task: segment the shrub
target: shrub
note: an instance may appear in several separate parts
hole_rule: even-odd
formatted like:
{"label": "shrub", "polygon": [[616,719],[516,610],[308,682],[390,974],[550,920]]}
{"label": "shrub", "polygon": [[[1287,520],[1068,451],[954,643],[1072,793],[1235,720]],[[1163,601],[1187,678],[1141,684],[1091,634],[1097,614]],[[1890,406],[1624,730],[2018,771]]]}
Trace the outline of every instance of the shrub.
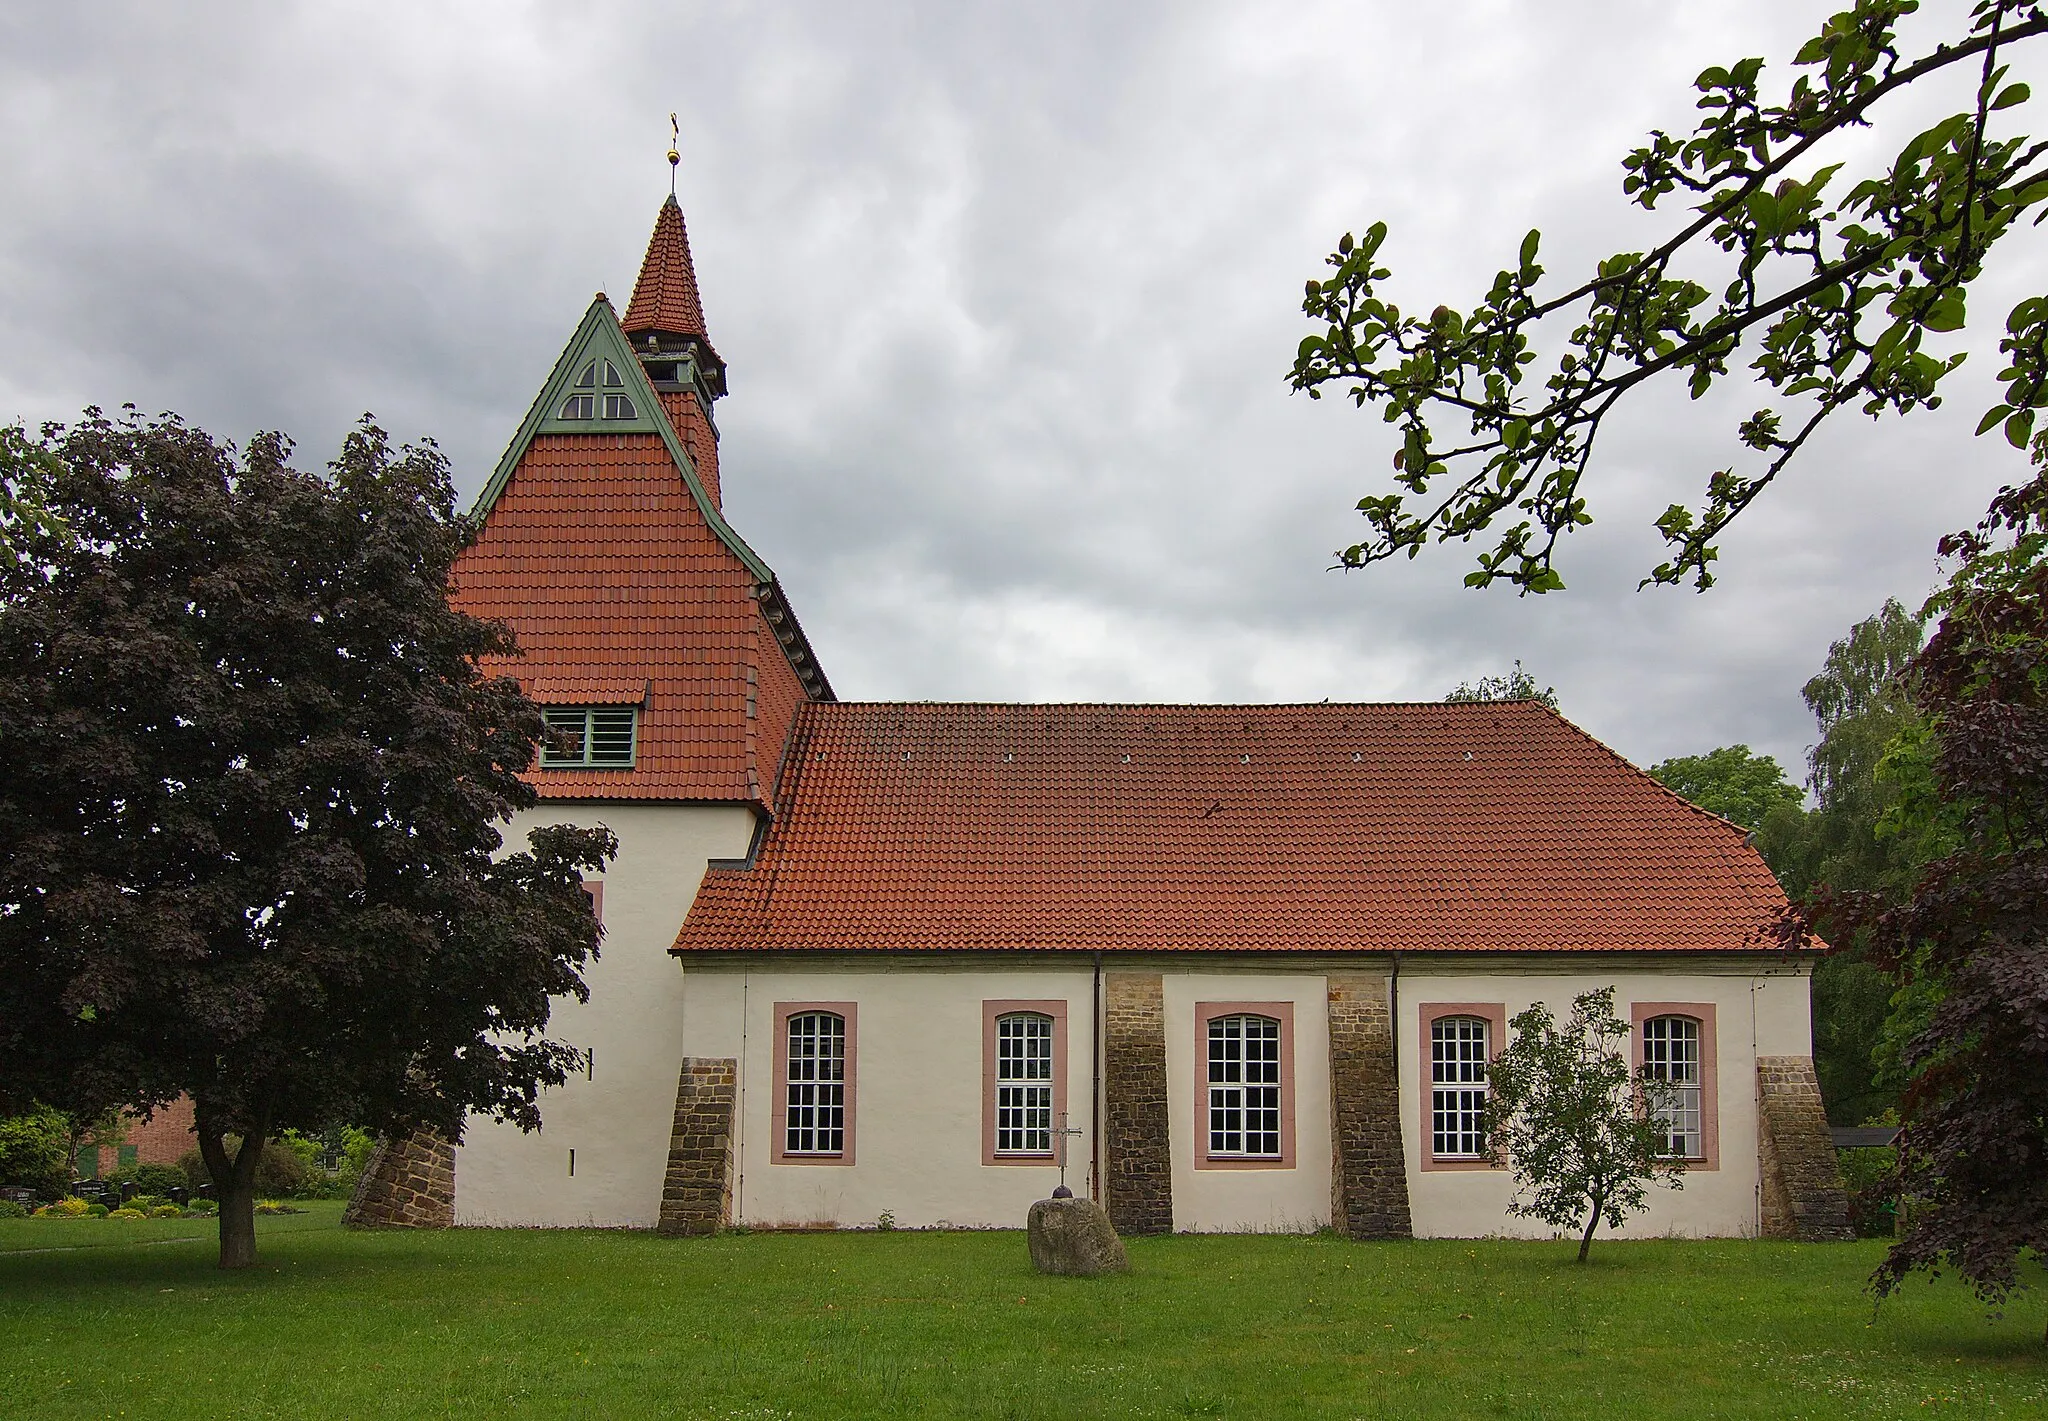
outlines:
{"label": "shrub", "polygon": [[34,1217],[53,1218],[75,1218],[84,1217],[88,1214],[90,1207],[85,1200],[72,1196],[66,1196],[34,1211]]}
{"label": "shrub", "polygon": [[306,1211],[273,1199],[261,1199],[256,1203],[254,1213],[261,1215],[293,1215],[302,1214]]}
{"label": "shrub", "polygon": [[217,1213],[218,1205],[215,1200],[203,1198],[191,1200],[189,1207],[190,1212],[209,1215]]}
{"label": "shrub", "polygon": [[0,1200],[0,1219],[20,1219],[28,1216],[28,1210],[21,1204],[12,1200]]}
{"label": "shrub", "polygon": [[165,1203],[151,1208],[147,1212],[147,1217],[160,1219],[165,1218],[182,1218],[185,1212],[177,1205],[173,1203]]}
{"label": "shrub", "polygon": [[60,1194],[69,1186],[68,1149],[68,1124],[62,1113],[40,1106],[27,1114],[0,1119],[0,1187],[29,1188],[45,1194]]}
{"label": "shrub", "polygon": [[126,1200],[124,1206],[146,1212],[154,1208],[172,1202],[162,1196],[153,1194],[142,1194],[138,1193]]}
{"label": "shrub", "polygon": [[167,1196],[172,1188],[187,1188],[189,1183],[186,1171],[179,1167],[155,1163],[142,1163],[131,1168],[127,1175],[135,1182],[142,1193],[151,1196]]}
{"label": "shrub", "polygon": [[123,1219],[142,1219],[147,1217],[143,1211],[127,1207],[110,1210],[105,1217]]}
{"label": "shrub", "polygon": [[94,1218],[104,1218],[111,1212],[105,1204],[94,1203],[87,1206],[86,1216]]}
{"label": "shrub", "polygon": [[1896,1230],[1898,1210],[1897,1151],[1895,1147],[1873,1147],[1838,1150],[1838,1162],[1849,1199],[1850,1221],[1858,1237],[1892,1237]]}
{"label": "shrub", "polygon": [[[314,1183],[313,1173],[302,1158],[290,1148],[278,1142],[267,1143],[259,1160],[254,1183],[260,1197],[293,1197],[303,1195]],[[195,1149],[181,1157],[178,1165],[195,1190],[213,1182],[200,1153]],[[224,1141],[231,1157],[239,1150],[240,1140],[231,1136]]]}

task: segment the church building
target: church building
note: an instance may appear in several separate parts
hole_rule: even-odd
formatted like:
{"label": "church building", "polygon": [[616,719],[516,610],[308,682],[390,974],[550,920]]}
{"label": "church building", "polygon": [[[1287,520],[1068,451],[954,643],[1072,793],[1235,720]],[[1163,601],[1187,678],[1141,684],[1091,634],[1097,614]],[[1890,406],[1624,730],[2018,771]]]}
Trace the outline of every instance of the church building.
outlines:
{"label": "church building", "polygon": [[680,207],[665,202],[624,316],[601,294],[583,315],[478,502],[479,535],[454,569],[456,604],[514,628],[523,656],[495,669],[518,677],[559,735],[530,775],[542,802],[510,827],[513,843],[544,821],[609,825],[621,850],[591,891],[606,932],[586,1004],[561,1003],[550,1033],[584,1051],[585,1071],[545,1096],[539,1133],[474,1120],[457,1147],[420,1136],[388,1146],[355,1210],[386,1222],[663,1228],[1014,1226],[1059,1183],[1100,1199],[1122,1232],[1338,1230],[1355,1238],[1549,1233],[1508,1213],[1511,1177],[1483,1152],[1478,1116],[1510,1016],[1540,1000],[1562,1015],[1578,992],[1612,985],[1638,1060],[1679,1087],[1666,1123],[1683,1190],[1655,1192],[1631,1235],[1846,1237],[1846,1216],[1811,1060],[1808,956],[1777,950],[1764,931],[1785,900],[1741,829],[1684,801],[1540,703],[1287,705],[850,703],[839,700],[776,575],[724,518],[717,407],[728,373],[709,337]]}

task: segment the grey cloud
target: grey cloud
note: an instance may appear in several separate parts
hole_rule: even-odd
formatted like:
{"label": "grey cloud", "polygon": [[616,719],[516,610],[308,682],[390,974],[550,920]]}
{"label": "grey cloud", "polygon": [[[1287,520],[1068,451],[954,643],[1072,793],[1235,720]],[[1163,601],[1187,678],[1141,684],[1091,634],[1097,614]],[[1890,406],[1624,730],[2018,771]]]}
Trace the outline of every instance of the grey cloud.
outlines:
{"label": "grey cloud", "polygon": [[[1689,123],[1688,82],[1706,62],[1784,49],[1829,10],[1822,4],[1656,8],[1588,1],[1553,5],[830,5],[659,7],[196,5],[19,8],[0,22],[0,304],[0,416],[67,417],[88,400],[177,409],[224,435],[283,426],[319,459],[364,408],[403,436],[437,436],[469,490],[479,487],[593,289],[626,292],[660,197],[668,111],[684,121],[682,190],[713,335],[733,372],[720,414],[728,511],[783,575],[842,694],[892,698],[1425,698],[1522,657],[1587,728],[1640,762],[1743,739],[1795,765],[1811,733],[1797,688],[1851,621],[1931,584],[1933,538],[1973,517],[2015,466],[2009,450],[1968,436],[1996,363],[1980,334],[1967,387],[1937,416],[1841,427],[1727,541],[1723,586],[1704,597],[1634,588],[1661,553],[1648,521],[1732,455],[1732,425],[1755,401],[1739,388],[1698,406],[1659,392],[1615,427],[1592,484],[1597,524],[1571,540],[1567,594],[1534,600],[1463,591],[1461,549],[1349,577],[1326,571],[1331,551],[1357,535],[1354,499],[1384,485],[1390,445],[1375,415],[1285,393],[1302,283],[1340,231],[1386,216],[1404,297],[1468,301],[1531,225],[1557,272],[1667,230],[1620,199],[1618,158],[1650,125]],[[2044,275],[2030,254],[1979,304],[1978,321]]]}

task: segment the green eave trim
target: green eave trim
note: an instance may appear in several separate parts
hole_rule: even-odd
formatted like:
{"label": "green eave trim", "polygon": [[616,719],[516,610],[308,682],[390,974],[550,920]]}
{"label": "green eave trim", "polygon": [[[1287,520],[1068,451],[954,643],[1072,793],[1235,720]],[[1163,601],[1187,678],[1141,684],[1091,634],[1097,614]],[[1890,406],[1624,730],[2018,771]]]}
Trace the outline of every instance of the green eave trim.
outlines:
{"label": "green eave trim", "polygon": [[[555,365],[470,513],[478,527],[486,520],[535,437],[541,434],[658,433],[709,528],[760,584],[774,583],[775,573],[729,525],[707,495],[692,462],[637,357],[633,353],[608,298],[595,298]],[[574,370],[588,356],[610,357],[626,382],[625,391],[648,416],[631,420],[560,421],[550,417],[568,393]]]}

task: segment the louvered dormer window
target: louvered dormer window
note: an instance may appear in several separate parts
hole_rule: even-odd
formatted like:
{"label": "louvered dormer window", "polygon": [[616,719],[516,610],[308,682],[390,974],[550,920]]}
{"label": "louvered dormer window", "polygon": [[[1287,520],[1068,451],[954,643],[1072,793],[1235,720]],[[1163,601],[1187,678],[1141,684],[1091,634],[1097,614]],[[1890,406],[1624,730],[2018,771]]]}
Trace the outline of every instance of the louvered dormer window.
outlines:
{"label": "louvered dormer window", "polygon": [[543,768],[632,768],[635,759],[638,707],[629,706],[565,707],[549,706],[543,711],[547,736],[542,745],[540,761]]}
{"label": "louvered dormer window", "polygon": [[637,409],[625,389],[625,382],[616,365],[609,358],[596,358],[587,362],[579,373],[561,408],[559,418],[566,420],[598,419],[600,409],[604,420],[629,420],[637,418]]}

